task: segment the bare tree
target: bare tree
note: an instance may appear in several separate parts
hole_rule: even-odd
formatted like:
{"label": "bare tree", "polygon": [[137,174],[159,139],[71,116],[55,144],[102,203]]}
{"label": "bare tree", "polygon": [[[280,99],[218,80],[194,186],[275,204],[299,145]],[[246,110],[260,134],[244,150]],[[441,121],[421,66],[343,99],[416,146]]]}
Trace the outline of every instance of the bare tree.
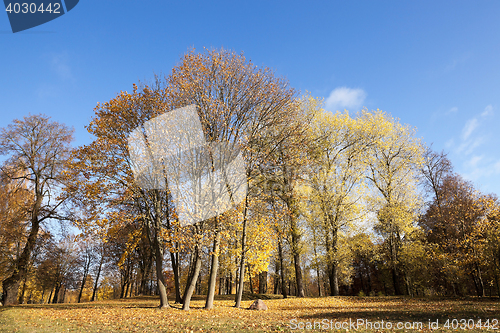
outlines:
{"label": "bare tree", "polygon": [[429,147],[426,150],[424,154],[424,162],[421,168],[421,171],[424,185],[428,193],[431,193],[435,198],[438,209],[441,207],[441,199],[440,187],[442,186],[444,179],[452,174],[453,170],[451,163],[444,152],[439,153],[435,152]]}
{"label": "bare tree", "polygon": [[97,252],[97,245],[93,243],[91,239],[81,240],[78,244],[78,251],[79,253],[77,261],[77,265],[78,265],[82,275],[82,279],[78,296],[78,302],[80,304],[83,293],[84,287],[85,289],[85,284],[90,273],[91,267],[95,264]]}

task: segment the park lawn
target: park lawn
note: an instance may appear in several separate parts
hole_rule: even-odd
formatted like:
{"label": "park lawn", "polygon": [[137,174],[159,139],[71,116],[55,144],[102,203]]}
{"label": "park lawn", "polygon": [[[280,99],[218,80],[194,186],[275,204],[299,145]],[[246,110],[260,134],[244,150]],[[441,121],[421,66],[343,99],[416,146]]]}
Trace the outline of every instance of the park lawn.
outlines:
{"label": "park lawn", "polygon": [[[78,304],[32,305],[24,305],[0,308],[0,332],[83,332],[87,333],[102,332],[285,332],[302,331],[299,325],[316,324],[316,331],[328,331],[345,332],[345,329],[336,329],[334,324],[347,326],[350,320],[352,324],[347,330],[356,332],[397,331],[416,331],[409,326],[419,328],[417,322],[422,322],[422,331],[452,331],[453,323],[460,332],[460,322],[452,319],[465,319],[469,321],[465,330],[469,332],[486,331],[472,326],[472,319],[476,327],[480,318],[482,326],[489,318],[490,331],[494,331],[493,326],[500,317],[500,301],[496,298],[486,299],[468,298],[459,299],[443,298],[363,297],[290,298],[280,300],[271,295],[263,295],[264,302],[269,306],[269,311],[257,311],[245,310],[254,300],[247,298],[242,303],[242,309],[233,308],[234,300],[228,296],[217,296],[214,310],[203,310],[204,302],[203,297],[194,297],[190,311],[180,311],[178,305],[172,305],[177,308],[157,310],[158,298],[146,297]],[[439,319],[439,330],[429,330],[429,321],[434,322]],[[407,329],[396,330],[398,322],[406,323]],[[444,325],[449,318],[450,329],[445,329]],[[353,326],[359,320],[365,320],[358,326]],[[392,329],[387,329],[388,321],[393,325]],[[500,330],[500,323],[496,323],[496,328]],[[372,329],[368,326],[368,322],[372,322]]]}

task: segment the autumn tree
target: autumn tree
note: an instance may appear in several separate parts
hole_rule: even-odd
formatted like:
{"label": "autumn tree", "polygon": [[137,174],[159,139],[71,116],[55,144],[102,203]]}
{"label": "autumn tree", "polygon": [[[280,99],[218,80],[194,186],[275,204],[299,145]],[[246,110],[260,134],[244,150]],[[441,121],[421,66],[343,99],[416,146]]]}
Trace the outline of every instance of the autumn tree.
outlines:
{"label": "autumn tree", "polygon": [[18,303],[21,304],[26,303],[26,301],[33,301],[33,296],[38,293],[39,287],[36,282],[36,271],[41,261],[45,256],[53,239],[53,235],[44,228],[40,228],[39,234],[29,263],[28,264],[27,272],[22,282],[19,292]]}
{"label": "autumn tree", "polygon": [[75,261],[80,271],[82,279],[81,278],[80,288],[77,301],[80,304],[85,286],[90,276],[91,268],[95,265],[97,248],[96,244],[93,244],[92,240],[87,238],[88,239],[80,239],[77,246],[78,259]]}
{"label": "autumn tree", "polygon": [[366,130],[374,132],[375,142],[370,149],[370,157],[367,161],[368,171],[366,176],[373,189],[373,195],[368,201],[371,209],[377,213],[377,221],[374,230],[384,238],[384,250],[387,260],[388,268],[391,273],[395,294],[400,296],[403,292],[399,284],[403,273],[401,266],[401,260],[400,256],[403,243],[408,235],[416,228],[416,221],[421,205],[421,200],[417,187],[419,171],[422,163],[423,149],[419,139],[415,137],[415,130],[407,125],[400,124],[398,120],[393,118],[389,115],[380,111],[370,112],[364,111],[361,117],[365,119]]}
{"label": "autumn tree", "polygon": [[[301,263],[303,230],[300,224],[300,198],[298,189],[301,181],[306,158],[305,153],[302,149],[304,142],[298,136],[293,139],[284,141],[276,148],[271,168],[272,171],[268,174],[268,181],[275,190],[273,196],[272,200],[280,200],[284,203],[283,212],[285,212],[283,222],[290,245],[294,264],[295,278],[296,285],[299,297],[305,297]],[[304,135],[303,140],[307,140]]]}
{"label": "autumn tree", "polygon": [[[206,50],[202,53],[188,52],[182,59],[180,64],[173,69],[172,74],[166,78],[166,91],[169,96],[170,110],[195,103],[207,143],[222,142],[235,149],[242,149],[246,167],[247,186],[251,194],[252,180],[259,163],[266,155],[266,151],[272,150],[272,141],[268,138],[273,137],[275,143],[279,141],[292,118],[296,109],[295,93],[283,79],[275,77],[269,68],[258,68],[243,56],[227,50]],[[246,244],[249,197],[244,200],[241,242],[242,246],[239,271],[240,276],[236,303],[236,307],[240,306],[246,262]],[[214,242],[207,300],[205,308],[212,308],[218,265],[218,247],[220,226],[215,226]],[[267,146],[265,151],[257,149],[263,141],[271,142],[271,146]]]}
{"label": "autumn tree", "polygon": [[98,288],[104,265],[108,260],[107,245],[105,240],[96,240],[96,244],[94,250],[94,254],[98,263],[94,267],[94,284],[92,294],[90,301],[92,302],[96,300],[96,296]]}
{"label": "autumn tree", "polygon": [[374,143],[372,135],[368,130],[364,118],[353,118],[346,112],[333,114],[323,111],[315,116],[311,129],[311,136],[315,139],[309,152],[311,162],[309,166],[309,176],[305,187],[308,194],[309,206],[305,210],[312,210],[321,221],[319,230],[323,233],[322,242],[325,247],[330,290],[332,296],[339,296],[338,279],[340,254],[344,249],[340,249],[340,237],[353,227],[353,223],[363,215],[362,199],[363,193],[363,182],[366,168],[365,162],[368,158],[369,149]]}
{"label": "autumn tree", "polygon": [[485,252],[488,241],[488,231],[490,227],[488,216],[491,209],[495,204],[495,199],[479,192],[471,182],[467,181],[458,175],[453,174],[445,177],[438,188],[438,194],[425,213],[420,219],[420,223],[425,231],[429,242],[434,245],[433,258],[440,261],[441,273],[445,275],[447,284],[451,286],[454,293],[461,293],[460,289],[465,290],[464,282],[469,276],[478,296],[485,296],[485,285],[483,277],[486,263]]}
{"label": "autumn tree", "polygon": [[[145,240],[149,243],[155,263],[158,288],[160,292],[160,308],[169,308],[163,273],[163,259],[166,241],[163,237],[163,227],[171,222],[172,218],[168,192],[161,189],[142,188],[136,180],[132,172],[134,161],[131,157],[129,143],[130,136],[136,129],[141,128],[146,121],[165,112],[164,92],[156,85],[152,87],[145,86],[140,89],[134,85],[133,93],[123,92],[111,100],[96,107],[96,113],[87,130],[97,138],[91,144],[78,148],[75,152],[69,166],[71,182],[64,191],[71,194],[72,200],[83,212],[81,217],[75,220],[76,224],[88,233],[101,228],[108,231],[135,223],[141,224],[145,231]],[[106,236],[105,232],[100,237]]]}
{"label": "autumn tree", "polygon": [[[255,179],[261,194],[269,204],[270,210],[276,213],[276,209],[280,210],[281,220],[276,227],[278,234],[278,251],[280,264],[282,261],[281,251],[283,245],[282,241],[286,238],[289,242],[292,254],[297,292],[297,296],[305,297],[301,260],[303,253],[303,228],[300,213],[303,194],[300,190],[306,173],[308,162],[307,148],[313,138],[309,134],[310,123],[318,111],[316,100],[308,95],[301,98],[297,99],[297,105],[293,119],[290,119],[283,131],[279,141],[272,137],[262,138],[259,147],[262,152],[267,152],[266,158],[260,161],[259,167]],[[282,296],[287,297],[284,291]],[[280,275],[284,276],[282,271]]]}
{"label": "autumn tree", "polygon": [[487,241],[486,243],[484,257],[487,258],[491,258],[489,267],[490,275],[490,285],[495,285],[497,290],[497,295],[500,296],[500,203],[497,196],[493,195],[485,197],[485,211],[486,233]]}
{"label": "autumn tree", "polygon": [[70,148],[69,144],[72,140],[72,130],[62,124],[50,121],[48,116],[40,115],[30,115],[21,120],[15,119],[13,123],[4,128],[0,129],[0,153],[7,156],[7,160],[3,164],[1,168],[2,177],[18,183],[18,186],[25,186],[32,199],[27,209],[27,223],[29,232],[20,255],[13,263],[12,274],[2,282],[3,290],[3,304],[7,305],[16,303],[20,283],[25,276],[30,258],[37,239],[41,223],[51,219],[63,219],[62,209],[67,197],[57,195],[62,184],[65,161],[69,158]]}
{"label": "autumn tree", "polygon": [[28,217],[27,210],[30,204],[30,192],[26,186],[19,186],[17,182],[3,176],[0,180],[0,216],[3,216],[0,220],[0,281],[2,281],[13,273],[14,263],[18,258],[21,248],[26,241],[27,233],[27,225]]}
{"label": "autumn tree", "polygon": [[423,157],[423,161],[421,169],[422,182],[426,191],[427,196],[434,200],[439,210],[440,209],[442,200],[443,193],[441,191],[443,183],[446,177],[452,175],[453,169],[451,162],[447,157],[447,156],[444,152],[438,153],[434,151],[429,147],[425,151]]}
{"label": "autumn tree", "polygon": [[52,303],[63,303],[66,290],[75,288],[77,285],[78,258],[76,248],[76,242],[74,242],[74,236],[69,235],[57,241],[52,243],[50,249],[47,253],[46,260],[49,260],[52,266],[52,278],[54,289]]}
{"label": "autumn tree", "polygon": [[370,234],[364,232],[360,232],[353,237],[350,245],[353,252],[353,262],[355,278],[359,278],[361,290],[366,296],[374,292],[376,275],[375,269],[376,255],[376,248],[373,242],[372,237]]}

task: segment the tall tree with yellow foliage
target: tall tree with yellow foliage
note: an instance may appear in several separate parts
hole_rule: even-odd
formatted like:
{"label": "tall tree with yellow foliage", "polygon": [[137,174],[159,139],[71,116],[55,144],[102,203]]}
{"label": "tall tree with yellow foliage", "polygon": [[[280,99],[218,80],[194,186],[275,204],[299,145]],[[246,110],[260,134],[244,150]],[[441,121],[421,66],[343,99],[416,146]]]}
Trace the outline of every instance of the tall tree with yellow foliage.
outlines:
{"label": "tall tree with yellow foliage", "polygon": [[311,128],[311,136],[315,139],[309,152],[311,162],[309,166],[309,175],[306,188],[310,204],[308,208],[321,220],[321,231],[326,252],[327,267],[330,286],[330,295],[335,296],[339,295],[338,281],[340,253],[340,233],[353,226],[353,222],[359,219],[363,213],[362,200],[365,171],[369,150],[373,143],[373,139],[366,130],[365,118],[352,118],[347,112],[334,114],[322,110],[315,116]]}
{"label": "tall tree with yellow foliage", "polygon": [[375,142],[370,148],[369,160],[367,158],[367,178],[373,190],[371,197],[367,200],[372,210],[377,213],[377,221],[375,225],[375,231],[381,235],[384,240],[383,248],[391,275],[396,296],[403,293],[399,280],[404,279],[400,255],[403,241],[416,227],[416,221],[423,203],[417,187],[420,169],[422,165],[424,149],[420,141],[415,135],[415,129],[401,123],[390,115],[380,111],[370,112],[364,111],[361,116],[365,124],[365,130],[371,132]]}

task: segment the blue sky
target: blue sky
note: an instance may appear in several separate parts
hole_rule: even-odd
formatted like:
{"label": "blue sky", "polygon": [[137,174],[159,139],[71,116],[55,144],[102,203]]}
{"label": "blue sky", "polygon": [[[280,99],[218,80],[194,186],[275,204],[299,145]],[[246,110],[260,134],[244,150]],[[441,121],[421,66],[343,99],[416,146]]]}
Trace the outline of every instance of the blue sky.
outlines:
{"label": "blue sky", "polygon": [[168,74],[188,48],[222,47],[243,53],[256,64],[272,67],[277,75],[286,77],[294,88],[324,98],[327,110],[346,109],[354,112],[363,107],[383,110],[418,129],[418,135],[436,150],[448,152],[456,171],[474,182],[484,192],[500,193],[500,1],[209,1],[121,0],[82,1],[73,10],[57,19],[29,30],[12,34],[6,13],[0,15],[0,127],[28,114],[44,113],[75,128],[76,145],[90,143],[91,137],[83,127],[89,123],[96,103],[110,100],[121,90],[131,90],[133,83],[151,80],[154,74]]}

